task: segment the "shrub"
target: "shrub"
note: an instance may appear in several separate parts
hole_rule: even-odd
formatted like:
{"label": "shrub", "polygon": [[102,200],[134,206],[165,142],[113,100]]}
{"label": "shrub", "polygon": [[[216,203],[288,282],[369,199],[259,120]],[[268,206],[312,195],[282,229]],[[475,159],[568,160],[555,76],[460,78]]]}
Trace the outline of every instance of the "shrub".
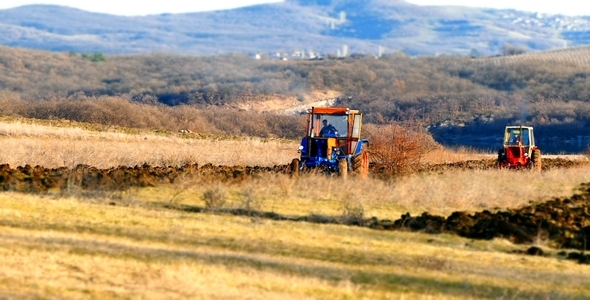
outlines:
{"label": "shrub", "polygon": [[205,207],[207,210],[216,211],[222,209],[226,202],[227,198],[226,194],[223,189],[218,186],[207,189],[203,194],[203,199],[205,202]]}
{"label": "shrub", "polygon": [[362,201],[350,197],[346,197],[341,204],[342,218],[342,223],[350,225],[358,225],[360,226],[364,225],[364,220],[365,210]]}
{"label": "shrub", "polygon": [[419,126],[410,124],[392,124],[379,126],[368,124],[365,127],[368,138],[370,142],[369,150],[371,163],[385,176],[401,175],[416,171],[424,155],[431,151],[440,147],[434,140],[431,135]]}
{"label": "shrub", "polygon": [[105,55],[103,53],[97,52],[95,53],[90,55],[88,54],[82,54],[82,57],[92,62],[104,62],[107,60]]}
{"label": "shrub", "polygon": [[240,209],[244,210],[245,213],[250,216],[253,216],[259,213],[262,207],[262,200],[254,196],[254,192],[251,188],[247,188],[239,193],[240,201]]}

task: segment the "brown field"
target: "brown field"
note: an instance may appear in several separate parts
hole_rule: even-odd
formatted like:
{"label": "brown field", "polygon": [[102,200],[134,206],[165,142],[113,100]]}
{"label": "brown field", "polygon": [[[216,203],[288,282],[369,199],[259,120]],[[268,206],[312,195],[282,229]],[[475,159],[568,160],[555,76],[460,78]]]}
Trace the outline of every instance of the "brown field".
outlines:
{"label": "brown field", "polygon": [[254,299],[265,298],[320,299],[364,298],[391,299],[414,298],[422,299],[491,298],[573,299],[590,297],[590,270],[583,255],[584,243],[590,236],[587,185],[590,179],[586,157],[552,157],[545,159],[543,172],[497,170],[488,166],[493,157],[467,149],[429,153],[420,172],[394,178],[341,178],[312,173],[294,179],[283,168],[296,155],[297,141],[225,137],[207,138],[189,134],[144,132],[41,123],[28,120],[4,121],[0,123],[0,138],[6,150],[0,153],[0,176],[5,192],[0,195],[0,298],[229,298]]}

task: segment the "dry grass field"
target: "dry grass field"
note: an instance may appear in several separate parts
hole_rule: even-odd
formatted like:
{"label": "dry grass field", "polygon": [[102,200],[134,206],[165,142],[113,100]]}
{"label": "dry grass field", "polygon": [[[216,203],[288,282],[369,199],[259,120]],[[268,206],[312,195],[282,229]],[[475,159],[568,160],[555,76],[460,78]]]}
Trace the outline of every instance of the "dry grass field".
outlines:
{"label": "dry grass field", "polygon": [[131,166],[145,164],[166,166],[199,163],[211,163],[217,165],[270,165],[287,163],[297,156],[298,142],[289,140],[234,137],[203,137],[196,134],[189,134],[170,132],[156,132],[143,130],[119,128],[62,121],[45,121],[41,120],[0,118],[0,139],[6,150],[0,153],[0,161],[15,166],[28,164],[33,166],[40,165],[49,168],[65,166],[71,167],[81,163],[101,168],[115,167],[120,165]]}
{"label": "dry grass field", "polygon": [[[423,212],[445,216],[456,210],[474,211],[515,208],[532,202],[571,196],[580,183],[590,182],[588,168],[579,167],[535,173],[500,170],[466,171],[457,170],[434,174],[410,175],[388,180],[328,177],[315,174],[294,178],[284,174],[267,174],[249,180],[225,182],[199,178],[180,180],[172,184],[110,192],[72,190],[60,193],[34,194],[0,192],[0,298],[135,299],[470,299],[478,298],[575,299],[590,298],[590,267],[558,256],[559,249],[551,249],[540,241],[535,244],[545,250],[547,256],[531,256],[513,253],[531,245],[516,245],[504,240],[471,240],[452,235],[376,230],[356,226],[271,220],[243,214],[238,216],[225,213],[223,209],[270,212],[288,216],[343,217],[354,215],[396,220],[403,213],[419,214]],[[104,168],[121,165],[177,165],[187,163],[233,165],[270,165],[287,163],[296,156],[297,141],[220,137],[213,137],[94,127],[81,124],[2,119],[0,123],[0,138],[5,150],[0,153],[0,162],[16,166],[27,164],[54,167],[86,164]],[[432,153],[425,159],[434,163],[467,158],[480,159],[490,155],[462,149]]]}

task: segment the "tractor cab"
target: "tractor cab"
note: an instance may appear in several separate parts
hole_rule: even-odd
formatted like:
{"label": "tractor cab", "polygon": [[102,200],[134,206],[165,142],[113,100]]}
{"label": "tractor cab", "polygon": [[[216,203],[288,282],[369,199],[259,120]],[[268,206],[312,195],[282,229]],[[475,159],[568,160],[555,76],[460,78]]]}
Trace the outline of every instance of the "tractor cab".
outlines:
{"label": "tractor cab", "polygon": [[538,168],[540,171],[541,157],[540,151],[536,145],[534,138],[533,127],[527,126],[506,126],[504,134],[503,146],[498,153],[498,166],[501,168]]}
{"label": "tractor cab", "polygon": [[529,156],[533,154],[531,152],[532,150],[531,145],[534,145],[533,128],[531,127],[510,127],[509,125],[506,129],[504,140],[504,147],[507,147],[511,149],[515,149],[519,146],[522,146],[525,154]]}
{"label": "tractor cab", "polygon": [[[350,171],[354,171],[361,167],[361,157],[364,157],[366,161],[364,163],[368,173],[368,155],[366,151],[369,142],[361,137],[362,114],[357,110],[352,110],[348,108],[336,107],[313,107],[307,111],[307,120],[306,131],[299,147],[300,158],[293,162],[300,171],[305,169],[316,168],[320,167],[327,170],[341,173]],[[355,158],[357,162],[355,166]]]}

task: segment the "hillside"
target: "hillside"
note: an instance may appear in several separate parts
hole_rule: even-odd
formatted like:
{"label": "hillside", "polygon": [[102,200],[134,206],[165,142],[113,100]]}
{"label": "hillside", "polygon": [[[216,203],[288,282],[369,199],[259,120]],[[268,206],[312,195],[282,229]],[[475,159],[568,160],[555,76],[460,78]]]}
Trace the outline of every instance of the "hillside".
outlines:
{"label": "hillside", "polygon": [[346,56],[354,53],[379,54],[401,51],[412,56],[419,55],[450,54],[492,55],[500,53],[508,44],[529,51],[545,50],[587,44],[590,40],[590,20],[585,17],[570,17],[555,15],[541,15],[519,11],[437,6],[417,6],[404,1],[300,0],[287,0],[282,2],[211,12],[151,15],[138,17],[125,17],[87,12],[69,7],[48,5],[29,5],[0,11],[0,45],[64,52],[74,51],[86,53],[129,54],[162,52],[167,53],[210,55],[239,52],[251,55],[260,53],[292,59],[296,58],[332,55]]}
{"label": "hillside", "polygon": [[452,56],[412,57],[399,53],[381,57],[357,56],[341,59],[277,61],[253,58],[242,54],[202,56],[152,54],[148,55],[85,55],[0,47],[0,82],[2,114],[44,119],[61,119],[104,124],[170,130],[188,129],[200,133],[296,138],[302,133],[302,120],[295,113],[314,105],[340,105],[358,108],[364,112],[366,123],[419,122],[432,133],[437,141],[446,146],[472,146],[487,150],[497,148],[503,127],[507,124],[528,124],[535,126],[539,141],[552,153],[585,151],[590,141],[590,105],[589,74],[590,46],[506,56],[476,58]]}

